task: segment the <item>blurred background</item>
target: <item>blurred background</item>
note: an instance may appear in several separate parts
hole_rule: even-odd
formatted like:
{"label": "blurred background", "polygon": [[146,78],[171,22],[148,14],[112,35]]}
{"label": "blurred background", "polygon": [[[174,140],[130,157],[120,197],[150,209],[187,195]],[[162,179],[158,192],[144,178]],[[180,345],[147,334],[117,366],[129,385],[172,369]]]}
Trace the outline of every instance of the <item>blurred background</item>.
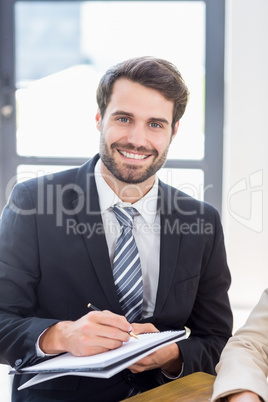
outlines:
{"label": "blurred background", "polygon": [[[268,191],[267,174],[268,126],[266,109],[268,105],[268,49],[267,0],[141,1],[30,1],[0,0],[0,212],[4,206],[15,182],[79,165],[98,152],[99,135],[94,120],[96,110],[95,91],[100,78],[108,67],[130,57],[149,55],[165,58],[174,63],[182,73],[191,93],[189,105],[181,121],[179,132],[170,149],[166,165],[159,173],[159,178],[199,199],[209,202],[220,211],[224,230],[228,261],[233,280],[229,293],[235,318],[234,329],[242,325],[268,283],[267,260],[268,254],[267,201]],[[7,366],[0,366],[1,401],[10,402],[10,380]]]}

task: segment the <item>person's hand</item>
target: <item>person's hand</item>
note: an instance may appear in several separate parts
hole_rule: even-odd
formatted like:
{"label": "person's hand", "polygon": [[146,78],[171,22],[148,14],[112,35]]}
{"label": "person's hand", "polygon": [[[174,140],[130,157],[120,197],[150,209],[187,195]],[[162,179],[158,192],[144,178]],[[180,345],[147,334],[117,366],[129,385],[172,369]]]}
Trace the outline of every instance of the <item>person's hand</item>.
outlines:
{"label": "person's hand", "polygon": [[259,402],[261,401],[260,397],[256,394],[250,391],[244,391],[242,392],[241,392],[228,396],[228,402]]}
{"label": "person's hand", "polygon": [[[172,375],[177,375],[181,372],[182,362],[180,355],[179,349],[176,343],[174,343],[161,348],[156,351],[145,357],[139,361],[130,366],[129,369],[132,373],[139,373],[144,371],[151,370],[156,368],[160,368],[164,370]],[[159,332],[153,324],[138,324],[132,323],[133,332],[137,335],[143,333]]]}
{"label": "person's hand", "polygon": [[129,331],[133,330],[131,325],[128,322],[125,317],[106,311],[92,311],[75,321],[62,321],[48,328],[40,338],[39,346],[42,351],[47,354],[55,354],[65,352],[69,352],[76,356],[88,356],[103,352],[120,347],[122,343],[129,340]]}

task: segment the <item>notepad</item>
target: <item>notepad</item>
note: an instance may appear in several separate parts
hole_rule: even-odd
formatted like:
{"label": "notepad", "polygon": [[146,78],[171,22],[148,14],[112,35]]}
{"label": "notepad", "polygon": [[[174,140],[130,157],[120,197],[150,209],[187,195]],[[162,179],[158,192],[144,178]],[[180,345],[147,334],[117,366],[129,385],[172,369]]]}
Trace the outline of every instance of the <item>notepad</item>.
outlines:
{"label": "notepad", "polygon": [[155,333],[143,334],[138,335],[139,339],[131,338],[119,348],[91,356],[81,357],[77,357],[67,353],[55,357],[32,366],[25,367],[18,370],[12,369],[9,374],[38,374],[18,388],[23,389],[32,385],[58,377],[66,375],[74,375],[103,378],[109,378],[151,353],[169,344],[180,341],[186,337],[184,329],[183,331],[167,331]]}

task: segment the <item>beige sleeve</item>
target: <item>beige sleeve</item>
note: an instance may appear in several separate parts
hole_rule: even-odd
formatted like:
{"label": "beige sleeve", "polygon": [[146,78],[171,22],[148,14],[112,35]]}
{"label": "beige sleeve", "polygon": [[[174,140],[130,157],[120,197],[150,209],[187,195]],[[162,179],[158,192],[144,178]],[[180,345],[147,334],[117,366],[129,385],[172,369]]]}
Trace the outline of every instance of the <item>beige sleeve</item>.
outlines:
{"label": "beige sleeve", "polygon": [[259,302],[252,311],[244,326],[236,332],[234,336],[230,338],[222,353],[220,360],[216,368],[217,376],[214,385],[212,402],[218,401],[225,396],[237,392],[244,390],[249,390],[256,393],[266,402],[268,402],[268,385],[267,381],[268,371],[268,288],[263,293]]}

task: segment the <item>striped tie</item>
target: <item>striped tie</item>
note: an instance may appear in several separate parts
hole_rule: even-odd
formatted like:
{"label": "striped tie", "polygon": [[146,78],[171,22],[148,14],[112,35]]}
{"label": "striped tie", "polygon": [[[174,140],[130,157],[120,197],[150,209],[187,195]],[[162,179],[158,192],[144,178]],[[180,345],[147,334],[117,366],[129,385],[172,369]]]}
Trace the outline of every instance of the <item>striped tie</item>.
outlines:
{"label": "striped tie", "polygon": [[140,259],[138,249],[132,232],[135,209],[131,207],[124,207],[114,206],[113,210],[118,221],[121,227],[121,233],[117,241],[115,251],[114,257],[113,274],[119,301],[125,316],[129,322],[138,321],[141,317],[142,313],[143,293],[142,276]]}

